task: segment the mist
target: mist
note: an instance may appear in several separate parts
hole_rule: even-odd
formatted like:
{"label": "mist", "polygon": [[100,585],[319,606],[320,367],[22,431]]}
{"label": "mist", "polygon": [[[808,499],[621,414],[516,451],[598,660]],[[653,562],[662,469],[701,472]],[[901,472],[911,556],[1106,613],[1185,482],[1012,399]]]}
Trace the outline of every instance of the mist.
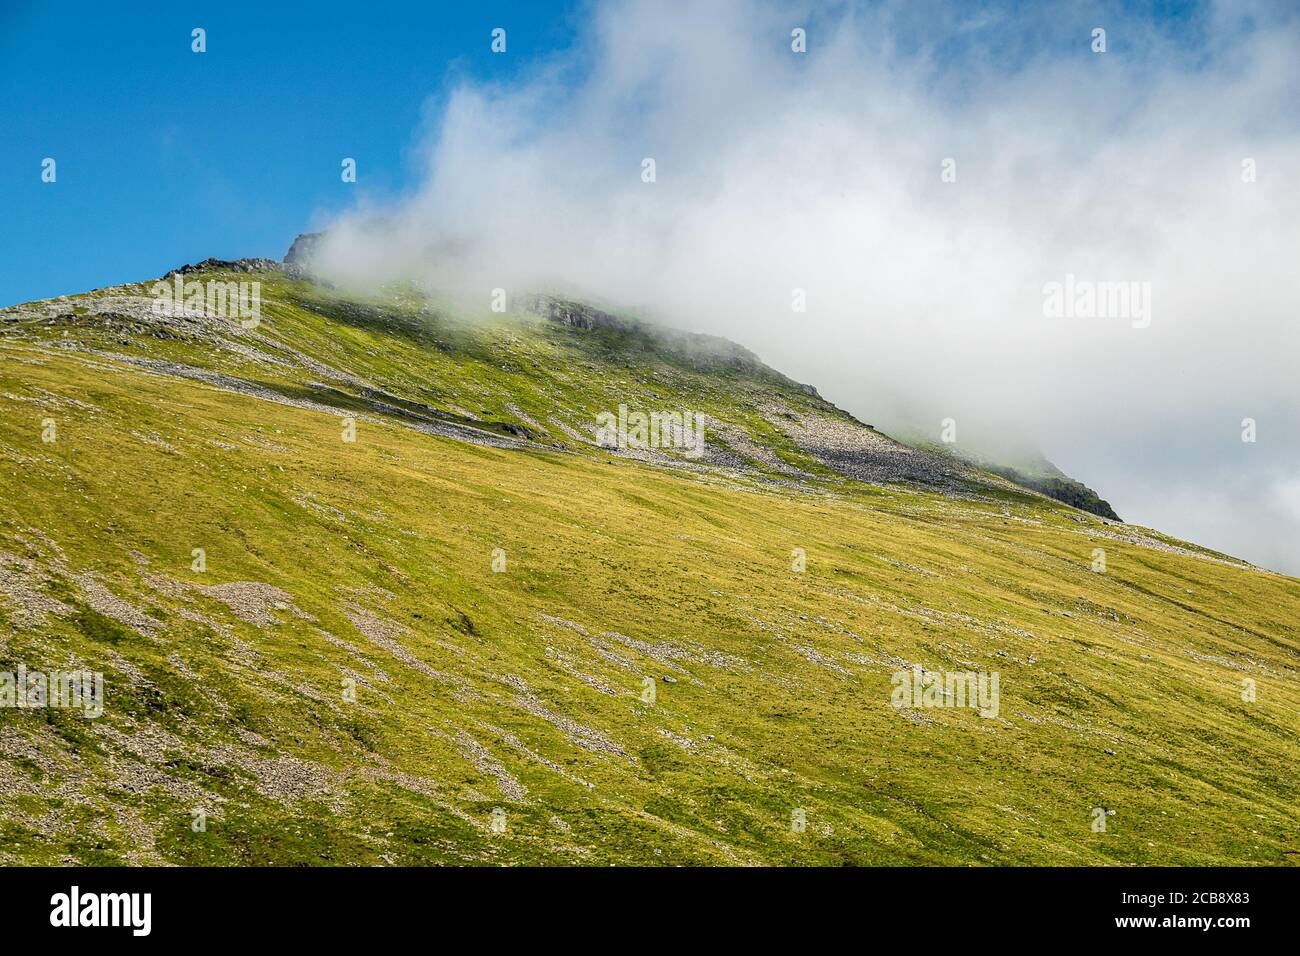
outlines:
{"label": "mist", "polygon": [[[1123,517],[1290,574],[1300,573],[1300,414],[1297,410],[1300,300],[1300,15],[1294,5],[1239,2],[1194,7],[1182,23],[1125,14],[1106,4],[1041,4],[1031,12],[943,3],[796,5],[734,0],[692,6],[636,0],[598,5],[577,20],[574,49],[503,84],[463,81],[429,109],[429,126],[412,132],[425,168],[419,188],[395,201],[367,195],[331,226],[316,267],[339,284],[413,279],[486,310],[493,291],[557,290],[617,305],[680,328],[728,336],[876,427],[938,438],[943,418],[955,419],[959,447],[1036,449],[1107,499]],[[1050,285],[1120,283],[1134,295],[1117,310],[1079,304],[1058,315],[1047,306]],[[806,53],[792,50],[794,29],[806,30]],[[1106,52],[1094,52],[1096,28],[1105,29]]]}

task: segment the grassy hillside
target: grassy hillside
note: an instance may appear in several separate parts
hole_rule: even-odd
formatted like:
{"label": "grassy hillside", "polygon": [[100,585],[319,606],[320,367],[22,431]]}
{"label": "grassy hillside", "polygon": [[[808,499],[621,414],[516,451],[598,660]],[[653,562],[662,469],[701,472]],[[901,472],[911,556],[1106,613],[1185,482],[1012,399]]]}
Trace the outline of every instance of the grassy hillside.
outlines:
{"label": "grassy hillside", "polygon": [[[403,294],[361,300],[265,271],[262,325],[149,317],[146,284],[0,311],[0,671],[88,668],[105,672],[104,714],[0,708],[0,863],[1148,864],[1293,863],[1299,854],[1300,582],[1131,526],[1109,522],[891,442],[771,371],[632,330],[576,328],[525,315],[460,317]],[[589,440],[592,416],[621,404],[702,410],[714,419],[705,460],[601,451]],[[999,672],[999,716],[962,708],[894,708],[890,675],[918,664],[928,670]]]}

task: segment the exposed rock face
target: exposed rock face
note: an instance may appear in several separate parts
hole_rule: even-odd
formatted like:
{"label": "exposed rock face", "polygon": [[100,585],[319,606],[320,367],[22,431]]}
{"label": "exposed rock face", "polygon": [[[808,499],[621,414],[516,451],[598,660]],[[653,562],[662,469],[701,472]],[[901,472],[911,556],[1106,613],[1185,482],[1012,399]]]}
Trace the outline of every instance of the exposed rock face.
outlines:
{"label": "exposed rock face", "polygon": [[612,328],[621,331],[634,331],[642,326],[634,320],[623,319],[589,305],[548,295],[533,295],[525,298],[521,304],[524,310],[541,315],[549,321],[582,329]]}
{"label": "exposed rock face", "polygon": [[522,299],[519,305],[522,309],[542,316],[551,322],[585,330],[608,329],[642,335],[652,342],[695,361],[698,365],[730,368],[747,373],[773,377],[815,398],[821,399],[814,386],[794,382],[763,363],[756,354],[728,339],[718,336],[680,331],[614,315],[584,303],[546,294],[535,294]]}
{"label": "exposed rock face", "polygon": [[1083,483],[1068,477],[1049,477],[1031,476],[1012,468],[989,466],[989,470],[1018,484],[1079,509],[1113,521],[1122,521],[1107,500],[1101,499],[1095,491]]}
{"label": "exposed rock face", "polygon": [[294,240],[284,258],[285,265],[294,266],[305,268],[309,266],[312,258],[318,250],[320,244],[325,234],[324,232],[299,234]]}

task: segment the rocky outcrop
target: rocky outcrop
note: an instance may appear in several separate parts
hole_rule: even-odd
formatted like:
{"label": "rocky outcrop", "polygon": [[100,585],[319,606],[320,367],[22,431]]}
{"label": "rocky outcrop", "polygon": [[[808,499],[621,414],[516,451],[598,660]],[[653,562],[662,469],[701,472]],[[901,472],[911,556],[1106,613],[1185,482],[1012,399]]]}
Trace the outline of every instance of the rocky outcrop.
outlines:
{"label": "rocky outcrop", "polygon": [[299,234],[294,240],[286,254],[283,261],[286,266],[294,266],[305,269],[310,265],[311,260],[317,252],[325,234],[324,232]]}
{"label": "rocky outcrop", "polygon": [[523,298],[518,305],[521,309],[541,316],[550,322],[584,330],[611,330],[642,337],[648,344],[661,348],[704,368],[725,368],[760,377],[771,378],[817,399],[821,398],[814,386],[795,382],[765,364],[755,353],[724,337],[671,329],[634,319],[618,316],[581,302],[548,294],[535,294]]}
{"label": "rocky outcrop", "polygon": [[622,331],[635,331],[644,328],[643,324],[635,320],[621,318],[586,304],[549,295],[534,294],[523,298],[520,304],[523,310],[539,315],[551,322],[586,330],[607,328]]}
{"label": "rocky outcrop", "polygon": [[167,273],[164,278],[169,279],[177,275],[185,275],[202,272],[221,271],[244,273],[279,271],[282,263],[272,259],[262,258],[244,258],[236,260],[225,260],[210,258],[197,263],[186,264]]}
{"label": "rocky outcrop", "polygon": [[1021,486],[1040,493],[1079,509],[1113,521],[1122,521],[1110,504],[1085,484],[1069,477],[1043,476],[1028,475],[1013,468],[990,466],[989,470]]}

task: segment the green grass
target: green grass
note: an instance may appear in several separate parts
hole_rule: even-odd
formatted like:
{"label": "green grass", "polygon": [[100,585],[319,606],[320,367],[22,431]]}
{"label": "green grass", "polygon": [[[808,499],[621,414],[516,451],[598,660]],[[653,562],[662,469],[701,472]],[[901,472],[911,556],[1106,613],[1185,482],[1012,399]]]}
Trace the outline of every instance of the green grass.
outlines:
{"label": "green grass", "polygon": [[[96,721],[68,711],[0,709],[0,862],[247,864],[1293,864],[1299,852],[1300,583],[1283,576],[1104,538],[1106,526],[1051,501],[1006,490],[973,499],[831,481],[810,494],[771,485],[665,471],[591,452],[496,450],[420,434],[395,419],[359,422],[356,443],[343,443],[339,418],[52,347],[66,329],[80,344],[244,375],[293,396],[319,378],[181,340],[111,334],[76,314],[68,322],[0,337],[0,551],[37,563],[45,580],[11,569],[0,585],[0,669],[89,667],[106,672],[106,713]],[[774,396],[797,408],[826,407],[775,380],[698,368],[666,351],[513,318],[475,324],[411,307],[347,302],[309,285],[268,278],[266,337],[361,377],[410,402],[511,422],[510,404],[544,424],[558,405],[585,413],[643,401],[749,418],[762,439],[779,444],[751,407]],[[940,670],[998,671],[1002,687],[998,719],[966,709],[926,709],[912,716],[890,705],[890,678],[901,660]],[[274,624],[260,628],[202,589],[241,580],[283,588],[297,610],[269,608]],[[37,625],[20,622],[11,591],[17,578],[66,607]],[[161,626],[144,633],[112,615],[88,593],[85,573]],[[377,614],[389,637],[372,640],[353,622]],[[1092,807],[1114,809],[1104,833],[1091,832]],[[489,831],[492,808],[507,809],[507,832]],[[1093,548],[1106,548],[1107,573],[1090,572]],[[362,396],[337,381],[336,408]],[[807,571],[791,571],[791,549],[806,550]],[[45,417],[57,420],[57,442],[41,441]],[[493,548],[506,550],[506,572],[492,572]],[[793,809],[805,809],[806,832],[791,832]],[[1257,681],[1257,701],[1241,700],[1245,677]],[[641,701],[643,677],[656,683],[655,703]],[[191,570],[193,548],[205,549],[206,571]],[[207,810],[206,830],[193,830],[193,810]],[[557,428],[547,439],[576,448]]]}

